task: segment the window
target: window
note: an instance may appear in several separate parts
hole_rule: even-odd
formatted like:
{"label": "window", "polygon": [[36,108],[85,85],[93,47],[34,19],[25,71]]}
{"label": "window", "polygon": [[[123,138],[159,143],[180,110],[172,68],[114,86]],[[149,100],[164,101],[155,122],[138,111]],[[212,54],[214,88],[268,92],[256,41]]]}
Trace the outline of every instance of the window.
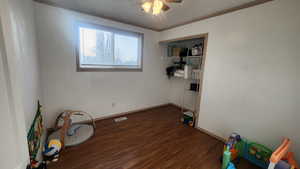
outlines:
{"label": "window", "polygon": [[142,71],[142,62],[143,34],[139,33],[126,31],[104,26],[80,23],[77,27],[77,34],[78,38],[77,45],[77,67],[78,71],[117,70],[123,70]]}

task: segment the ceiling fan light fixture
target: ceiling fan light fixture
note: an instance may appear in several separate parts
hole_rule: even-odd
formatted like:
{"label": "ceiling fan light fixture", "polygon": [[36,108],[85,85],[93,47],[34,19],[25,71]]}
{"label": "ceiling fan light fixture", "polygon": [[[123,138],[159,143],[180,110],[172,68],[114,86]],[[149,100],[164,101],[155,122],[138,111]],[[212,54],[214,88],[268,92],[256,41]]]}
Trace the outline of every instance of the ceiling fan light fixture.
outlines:
{"label": "ceiling fan light fixture", "polygon": [[152,13],[153,15],[157,15],[161,13],[162,11],[163,6],[163,2],[160,0],[154,0],[153,3],[153,7],[152,11],[153,9]]}
{"label": "ceiling fan light fixture", "polygon": [[142,4],[142,8],[145,12],[149,13],[151,10],[152,6],[152,2],[145,2]]}

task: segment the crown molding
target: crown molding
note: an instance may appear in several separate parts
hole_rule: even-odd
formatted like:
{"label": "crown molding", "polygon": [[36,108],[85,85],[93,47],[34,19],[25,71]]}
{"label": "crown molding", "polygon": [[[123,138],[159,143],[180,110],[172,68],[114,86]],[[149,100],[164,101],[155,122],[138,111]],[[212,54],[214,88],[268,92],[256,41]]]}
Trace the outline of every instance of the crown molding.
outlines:
{"label": "crown molding", "polygon": [[252,7],[263,4],[268,2],[275,1],[273,0],[257,0],[247,3],[231,8],[215,12],[215,13],[204,16],[191,20],[170,26],[162,29],[158,29],[151,27],[146,26],[141,24],[137,24],[135,23],[122,20],[115,18],[110,17],[99,14],[95,12],[87,12],[82,10],[76,9],[73,8],[69,6],[61,5],[51,2],[50,2],[47,0],[33,0],[36,2],[46,4],[51,6],[65,9],[93,16],[98,17],[125,24],[140,27],[146,29],[147,29],[158,32],[164,31],[177,27],[208,19],[219,16],[223,15],[240,10]]}
{"label": "crown molding", "polygon": [[274,1],[272,0],[258,0],[254,1],[231,8],[216,12],[212,14],[208,15],[195,19],[171,26],[167,27],[168,28],[161,29],[158,31],[163,31],[171,29],[177,27],[196,22],[208,19],[219,16],[223,15],[240,10],[248,8],[259,5],[263,4],[267,2]]}
{"label": "crown molding", "polygon": [[114,18],[99,14],[95,12],[87,12],[82,10],[76,9],[73,8],[68,6],[56,4],[57,3],[50,2],[46,0],[32,0],[38,3],[44,4],[55,7],[72,11],[87,15],[93,16],[109,20],[120,23],[125,24],[142,28],[158,32],[161,30],[159,29],[157,29],[140,24],[138,24],[131,22],[125,21],[118,19]]}

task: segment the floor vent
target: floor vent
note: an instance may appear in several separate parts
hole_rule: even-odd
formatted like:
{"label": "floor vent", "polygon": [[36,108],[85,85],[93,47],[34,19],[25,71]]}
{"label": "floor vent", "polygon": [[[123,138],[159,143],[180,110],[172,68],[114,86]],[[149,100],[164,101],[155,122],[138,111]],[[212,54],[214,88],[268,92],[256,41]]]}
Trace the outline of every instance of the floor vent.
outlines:
{"label": "floor vent", "polygon": [[114,120],[115,122],[119,122],[124,121],[128,119],[127,117],[118,117],[120,118],[115,118]]}

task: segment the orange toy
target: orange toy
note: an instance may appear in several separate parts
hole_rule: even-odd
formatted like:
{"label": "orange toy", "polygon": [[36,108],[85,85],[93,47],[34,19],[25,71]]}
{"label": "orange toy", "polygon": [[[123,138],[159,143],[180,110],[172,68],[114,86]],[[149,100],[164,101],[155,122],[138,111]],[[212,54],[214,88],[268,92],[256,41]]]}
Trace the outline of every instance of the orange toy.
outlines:
{"label": "orange toy", "polygon": [[294,158],[294,153],[292,152],[288,152],[285,158],[283,159],[285,160],[292,166],[297,169],[299,169],[299,167],[295,159]]}
{"label": "orange toy", "polygon": [[[238,150],[234,148],[233,148],[229,150],[231,154],[231,159],[232,161],[236,159],[238,156]],[[226,151],[226,146],[224,146],[224,151]]]}
{"label": "orange toy", "polygon": [[287,161],[292,167],[293,168],[299,169],[297,162],[295,160],[292,152],[288,152],[291,145],[291,141],[288,139],[284,139],[283,143],[280,145],[272,155],[270,159],[270,163],[268,169],[274,169],[277,163],[281,160],[287,160]]}

